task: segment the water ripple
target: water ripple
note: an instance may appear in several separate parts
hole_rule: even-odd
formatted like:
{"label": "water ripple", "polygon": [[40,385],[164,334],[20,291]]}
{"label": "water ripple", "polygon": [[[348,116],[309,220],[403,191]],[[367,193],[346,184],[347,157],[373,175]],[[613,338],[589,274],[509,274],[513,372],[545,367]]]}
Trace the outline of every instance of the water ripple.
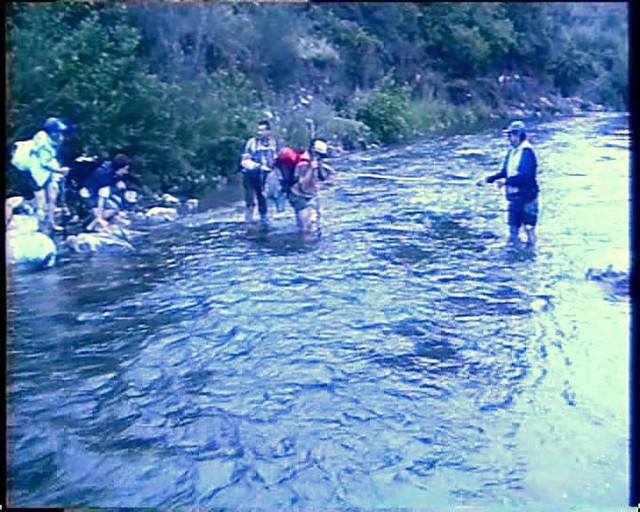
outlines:
{"label": "water ripple", "polygon": [[[543,194],[539,243],[535,250],[505,246],[505,209],[500,192],[472,185],[500,165],[505,142],[486,133],[417,143],[409,147],[350,155],[337,164],[347,168],[322,192],[323,228],[321,235],[307,241],[296,234],[292,215],[275,221],[269,230],[242,228],[240,204],[145,231],[139,249],[125,259],[114,254],[90,260],[64,257],[63,264],[45,274],[16,274],[8,291],[7,368],[9,486],[13,503],[22,506],[138,507],[394,508],[477,505],[552,503],[568,488],[577,502],[611,506],[625,494],[627,338],[629,303],[622,292],[611,301],[604,285],[584,279],[587,267],[601,268],[607,250],[629,251],[626,234],[610,225],[626,225],[628,213],[628,118],[614,116],[546,125],[537,133]],[[549,467],[563,467],[562,476]]]}

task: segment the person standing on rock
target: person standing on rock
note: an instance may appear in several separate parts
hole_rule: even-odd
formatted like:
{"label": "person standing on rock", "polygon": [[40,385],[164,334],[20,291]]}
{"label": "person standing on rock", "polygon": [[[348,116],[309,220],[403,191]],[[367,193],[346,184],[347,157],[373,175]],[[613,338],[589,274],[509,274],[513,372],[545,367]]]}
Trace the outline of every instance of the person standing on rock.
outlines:
{"label": "person standing on rock", "polygon": [[59,153],[65,134],[69,129],[65,123],[56,117],[49,117],[44,123],[43,128],[33,136],[33,148],[30,156],[29,169],[31,185],[36,201],[39,220],[43,221],[46,214],[49,226],[53,231],[60,231],[64,229],[55,223],[55,216],[56,202],[59,189],[58,181],[68,172],[69,168],[61,166],[59,162]]}
{"label": "person standing on rock", "polygon": [[535,245],[536,239],[535,229],[538,218],[538,202],[539,188],[536,177],[537,171],[537,159],[533,147],[527,139],[525,124],[519,120],[511,122],[508,128],[502,131],[507,135],[511,147],[505,158],[501,171],[478,182],[479,186],[499,180],[499,186],[504,186],[508,207],[508,223],[510,231],[509,241],[513,243],[519,241],[520,228],[524,227],[527,239],[527,244],[531,246]]}
{"label": "person standing on rock", "polygon": [[241,160],[241,165],[246,206],[245,221],[252,222],[255,204],[257,199],[259,213],[262,222],[267,223],[267,202],[264,191],[267,174],[272,171],[275,159],[278,152],[277,143],[271,132],[271,126],[268,120],[259,121],[257,135],[250,138],[245,145]]}

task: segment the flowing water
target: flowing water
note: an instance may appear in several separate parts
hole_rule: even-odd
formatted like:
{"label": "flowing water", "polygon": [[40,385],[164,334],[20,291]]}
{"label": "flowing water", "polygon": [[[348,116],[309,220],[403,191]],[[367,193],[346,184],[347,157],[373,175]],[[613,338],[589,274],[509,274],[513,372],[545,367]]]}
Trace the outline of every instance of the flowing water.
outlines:
{"label": "flowing water", "polygon": [[628,493],[630,300],[626,292],[608,282],[585,279],[586,271],[609,266],[629,271],[629,120],[626,114],[596,114],[541,124],[531,137],[539,158],[540,216],[537,248],[508,247],[505,205],[501,189],[475,186],[476,180],[498,170],[508,145],[493,132],[432,140],[405,147],[349,155],[334,162],[340,173],[322,191],[322,236],[299,239],[290,210],[266,232],[244,227],[240,202],[159,226],[141,226],[134,254],[66,255],[52,271],[13,274],[8,290],[7,403],[8,502],[16,506],[174,507],[446,507],[471,505],[527,507],[625,506]]}

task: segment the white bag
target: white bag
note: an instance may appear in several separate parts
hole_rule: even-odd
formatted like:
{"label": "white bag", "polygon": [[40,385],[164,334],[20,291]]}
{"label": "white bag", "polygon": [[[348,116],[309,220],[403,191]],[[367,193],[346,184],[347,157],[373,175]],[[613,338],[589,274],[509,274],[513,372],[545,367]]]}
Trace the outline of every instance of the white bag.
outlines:
{"label": "white bag", "polygon": [[33,139],[15,142],[12,149],[11,164],[21,171],[30,171],[30,164],[31,154],[34,148],[34,142]]}

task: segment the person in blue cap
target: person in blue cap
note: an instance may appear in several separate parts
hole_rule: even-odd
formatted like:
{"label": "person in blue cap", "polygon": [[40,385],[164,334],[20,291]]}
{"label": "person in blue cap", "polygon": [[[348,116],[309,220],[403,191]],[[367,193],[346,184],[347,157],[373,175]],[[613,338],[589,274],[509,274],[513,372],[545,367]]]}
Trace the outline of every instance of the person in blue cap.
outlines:
{"label": "person in blue cap", "polygon": [[55,224],[55,213],[56,201],[59,188],[58,183],[68,171],[68,167],[61,167],[59,160],[59,151],[64,138],[64,134],[68,132],[69,127],[57,117],[50,117],[45,121],[42,129],[36,133],[33,139],[33,148],[29,162],[29,171],[31,179],[31,184],[36,201],[39,219],[43,221],[46,210],[50,227],[55,231],[60,231],[64,228]]}
{"label": "person in blue cap", "polygon": [[510,231],[509,242],[519,242],[520,227],[524,227],[528,245],[533,246],[536,240],[535,229],[538,219],[538,202],[539,188],[536,177],[537,169],[537,159],[533,147],[527,139],[525,123],[519,120],[511,122],[508,128],[502,131],[507,135],[511,147],[505,158],[502,168],[499,172],[480,181],[478,185],[494,182],[501,179],[498,184],[505,187],[505,192],[508,203],[508,223]]}

